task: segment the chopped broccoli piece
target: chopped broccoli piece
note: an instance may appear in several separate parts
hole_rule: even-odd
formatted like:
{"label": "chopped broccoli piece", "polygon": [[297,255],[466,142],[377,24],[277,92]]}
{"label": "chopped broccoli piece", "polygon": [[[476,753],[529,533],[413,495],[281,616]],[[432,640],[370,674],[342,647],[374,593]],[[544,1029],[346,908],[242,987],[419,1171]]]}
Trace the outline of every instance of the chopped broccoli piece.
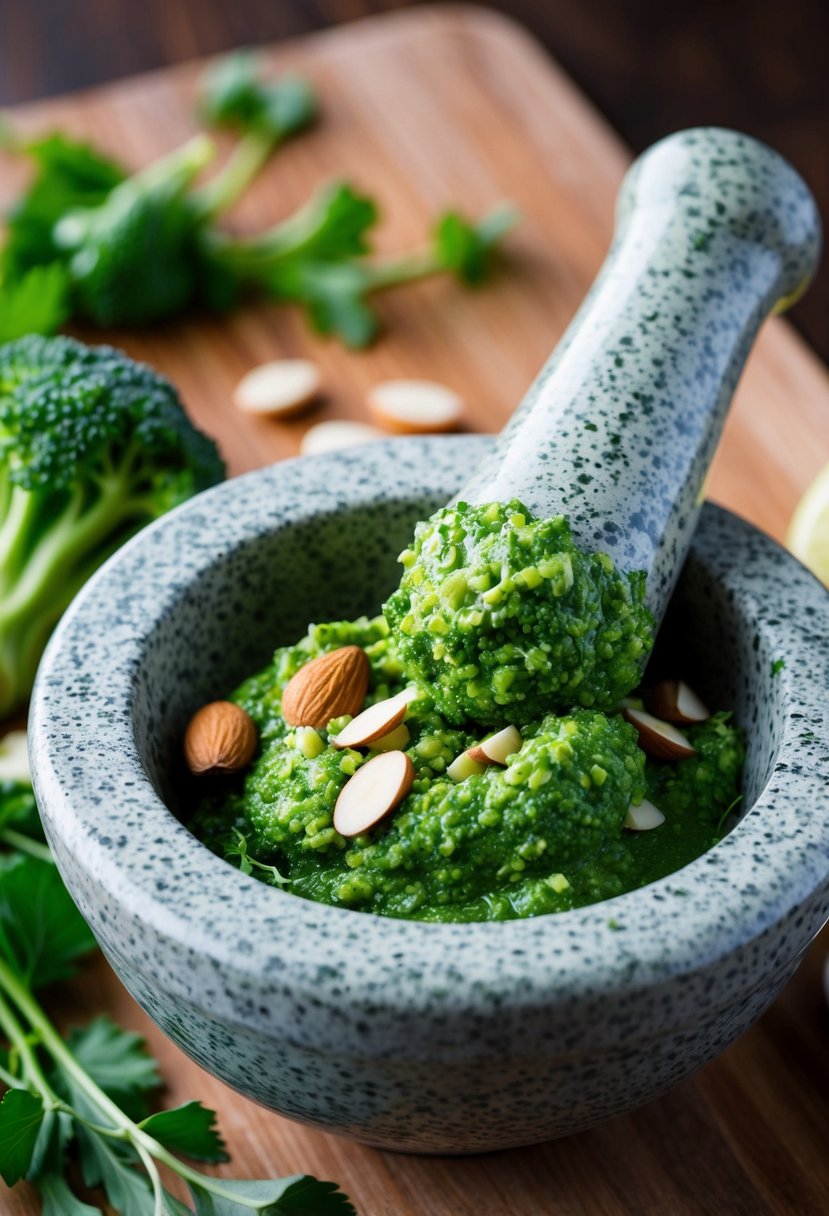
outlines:
{"label": "chopped broccoli piece", "polygon": [[0,347],[0,719],[27,700],[44,645],[56,621],[85,581],[114,550],[145,524],[224,477],[224,467],[214,444],[190,424],[172,384],[153,370],[108,347],[88,347],[71,339],[31,336]]}

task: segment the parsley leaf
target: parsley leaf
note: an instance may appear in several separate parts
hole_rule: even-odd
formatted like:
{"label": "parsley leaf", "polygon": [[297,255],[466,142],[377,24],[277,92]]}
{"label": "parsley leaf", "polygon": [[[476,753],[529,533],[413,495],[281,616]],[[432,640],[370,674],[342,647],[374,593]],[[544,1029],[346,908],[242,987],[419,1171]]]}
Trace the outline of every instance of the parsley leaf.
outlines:
{"label": "parsley leaf", "polygon": [[122,1029],[104,1014],[83,1028],[70,1031],[67,1040],[68,1046],[76,1060],[102,1090],[134,1119],[145,1118],[148,1112],[146,1096],[160,1088],[162,1083],[157,1064],[147,1050],[145,1042],[140,1035]]}
{"label": "parsley leaf", "polygon": [[31,785],[14,780],[0,780],[0,830],[14,826],[41,840],[42,834],[33,791]]}
{"label": "parsley leaf", "polygon": [[8,279],[0,282],[0,343],[5,343],[30,333],[53,334],[71,315],[68,272],[59,262],[48,265],[33,267],[17,279]]}
{"label": "parsley leaf", "polygon": [[37,1178],[37,1186],[43,1199],[42,1216],[101,1216],[100,1209],[84,1203],[73,1194],[66,1179],[60,1173],[49,1173]]}
{"label": "parsley leaf", "polygon": [[191,1184],[197,1216],[246,1216],[252,1212],[262,1216],[355,1216],[355,1208],[334,1183],[319,1181],[309,1176],[296,1177],[269,1181],[252,1181],[221,1180],[222,1195]]}
{"label": "parsley leaf", "polygon": [[2,1149],[0,1156],[0,1174],[7,1186],[12,1186],[29,1173],[44,1116],[43,1099],[25,1089],[14,1088],[7,1091],[0,1105],[0,1142]]}
{"label": "parsley leaf", "polygon": [[[81,1167],[84,1183],[90,1187],[102,1187],[112,1205],[121,1216],[154,1216],[154,1203],[151,1185],[147,1176],[140,1168],[140,1159],[132,1146],[99,1134],[82,1123],[77,1123],[77,1130]],[[87,1112],[87,1117],[94,1118],[96,1112],[85,1103],[80,1103],[81,1113]]]}
{"label": "parsley leaf", "polygon": [[191,1101],[179,1107],[158,1112],[139,1124],[142,1130],[148,1133],[168,1150],[196,1160],[215,1163],[229,1160],[223,1140],[216,1126],[216,1113],[197,1101]]}
{"label": "parsley leaf", "polygon": [[[368,301],[373,293],[444,272],[454,273],[463,283],[477,284],[486,276],[496,244],[515,223],[518,215],[511,207],[498,207],[475,226],[452,211],[438,221],[430,247],[396,258],[371,260],[357,255],[365,251],[365,233],[377,217],[372,203],[340,185],[340,196],[328,196],[329,212],[324,209],[324,196],[272,231],[269,237],[247,244],[241,257],[239,244],[234,251],[225,246],[223,261],[240,272],[247,285],[256,282],[276,298],[303,304],[314,328],[323,335],[336,335],[352,348],[366,347],[378,331],[378,321]],[[255,245],[256,259],[250,259]]]}
{"label": "parsley leaf", "polygon": [[199,107],[202,118],[211,124],[267,131],[279,141],[309,125],[315,116],[316,104],[313,92],[308,82],[299,77],[287,76],[268,82],[261,82],[257,76],[257,63],[255,54],[243,50],[225,56],[207,70],[203,78]]}
{"label": "parsley leaf", "polygon": [[32,989],[72,975],[79,960],[96,946],[94,937],[68,894],[53,863],[16,853],[0,858],[0,957]]}
{"label": "parsley leaf", "polygon": [[511,205],[502,205],[496,208],[477,225],[473,225],[456,212],[450,211],[443,215],[438,222],[435,231],[436,259],[444,269],[454,271],[463,283],[475,286],[486,277],[493,249],[505,234],[518,222],[518,212]]}
{"label": "parsley leaf", "polygon": [[35,175],[28,189],[8,216],[6,242],[0,257],[0,267],[5,281],[17,279],[34,266],[43,266],[63,258],[53,238],[53,231],[57,223],[69,210],[99,205],[124,177],[122,170],[112,161],[102,156],[87,144],[57,133],[31,141],[20,140],[7,128],[3,128],[0,143],[11,150],[29,155],[35,166]]}

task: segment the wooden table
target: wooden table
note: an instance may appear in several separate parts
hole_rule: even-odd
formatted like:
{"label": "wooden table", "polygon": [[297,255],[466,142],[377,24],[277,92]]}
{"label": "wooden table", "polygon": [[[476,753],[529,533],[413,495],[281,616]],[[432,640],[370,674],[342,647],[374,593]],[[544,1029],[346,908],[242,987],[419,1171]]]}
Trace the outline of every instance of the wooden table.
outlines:
{"label": "wooden table", "polygon": [[[296,313],[254,304],[221,321],[196,316],[149,331],[105,335],[173,376],[198,422],[219,438],[233,474],[294,453],[307,422],[326,417],[363,417],[366,388],[389,375],[429,375],[464,393],[471,429],[498,430],[568,321],[603,257],[611,232],[613,198],[629,157],[623,147],[541,50],[515,26],[478,10],[417,10],[283,45],[270,56],[274,65],[307,72],[319,88],[325,116],[317,129],[284,149],[233,220],[240,229],[263,225],[299,203],[321,178],[345,174],[385,201],[380,248],[413,245],[438,209],[457,202],[476,214],[506,195],[516,199],[526,219],[510,244],[510,264],[492,284],[471,294],[444,280],[393,293],[381,305],[389,333],[370,351],[357,355],[309,336]],[[717,1061],[658,1102],[579,1136],[514,1152],[464,1159],[402,1157],[371,1150],[261,1112],[200,1071],[161,1035],[135,1006],[101,960],[60,996],[63,1019],[76,1022],[104,1009],[147,1035],[168,1079],[170,1104],[196,1096],[219,1108],[237,1172],[255,1176],[304,1171],[339,1180],[364,1216],[793,1216],[829,1212],[829,1018],[819,976],[828,941],[824,935],[778,1002],[755,1027]],[[824,369],[783,322],[767,325],[744,378],[711,479],[711,495],[780,538],[799,493],[829,456],[829,380]],[[192,133],[191,103],[197,66],[186,66],[91,93],[25,107],[19,121],[33,131],[60,124],[138,166]],[[230,406],[229,393],[241,373],[269,357],[308,354],[319,360],[329,390],[311,418],[288,423],[242,417]],[[36,1211],[31,1193],[20,1187],[0,1203],[9,1216]],[[21,181],[16,167],[3,165],[0,200],[11,198]]]}

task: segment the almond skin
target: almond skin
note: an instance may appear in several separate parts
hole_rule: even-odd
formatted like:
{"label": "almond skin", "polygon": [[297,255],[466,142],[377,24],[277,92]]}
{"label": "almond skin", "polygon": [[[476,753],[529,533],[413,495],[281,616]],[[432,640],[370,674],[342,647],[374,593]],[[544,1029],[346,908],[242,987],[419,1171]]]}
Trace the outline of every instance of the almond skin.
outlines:
{"label": "almond skin", "polygon": [[669,722],[680,724],[700,723],[711,717],[708,710],[693,690],[685,682],[674,680],[663,680],[655,685],[648,696],[648,709],[657,717]]}
{"label": "almond skin", "polygon": [[666,760],[679,760],[696,754],[696,750],[687,739],[674,725],[656,718],[647,712],[629,708],[624,710],[624,717],[638,730],[638,744],[646,754],[655,758]]}
{"label": "almond skin", "polygon": [[520,734],[514,725],[510,725],[467,750],[467,753],[472,760],[484,765],[491,764],[505,765],[508,757],[520,750],[522,743]]}
{"label": "almond skin", "polygon": [[282,694],[282,710],[285,720],[292,726],[310,726],[323,729],[331,719],[347,714],[353,716],[360,712],[368,689],[370,666],[364,651],[359,646],[346,646],[323,655],[304,665],[287,684]]}
{"label": "almond skin", "polygon": [[240,706],[228,701],[216,701],[201,708],[189,722],[184,739],[184,756],[189,770],[196,775],[205,775],[213,773],[231,773],[241,771],[250,763],[256,748],[258,739],[256,727],[252,719]]}
{"label": "almond skin", "polygon": [[360,713],[344,727],[340,734],[329,740],[336,748],[357,748],[370,745],[375,741],[395,730],[403,721],[410,702],[416,694],[415,690],[406,690],[381,702],[376,703]]}

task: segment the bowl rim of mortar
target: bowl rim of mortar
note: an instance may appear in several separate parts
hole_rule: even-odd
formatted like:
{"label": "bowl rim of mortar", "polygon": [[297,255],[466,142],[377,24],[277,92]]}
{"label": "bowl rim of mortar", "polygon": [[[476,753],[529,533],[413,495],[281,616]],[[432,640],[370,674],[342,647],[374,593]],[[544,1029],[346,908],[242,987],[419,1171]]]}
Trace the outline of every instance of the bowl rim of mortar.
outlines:
{"label": "bowl rim of mortar", "polygon": [[[829,604],[825,590],[789,553],[749,524],[721,508],[706,506],[693,546],[733,593],[751,605],[756,631],[770,637],[786,665],[776,677],[785,712],[775,770],[740,824],[716,847],[676,873],[638,890],[584,908],[522,920],[453,925],[397,920],[307,901],[249,878],[212,853],[167,808],[145,772],[133,734],[134,672],[155,624],[197,576],[239,545],[302,519],[352,507],[439,497],[481,459],[488,437],[466,436],[391,440],[321,457],[285,461],[230,480],[174,510],[134,537],[92,578],[63,617],[41,663],[31,708],[30,749],[36,796],[59,867],[96,929],[101,929],[90,887],[107,899],[111,932],[139,921],[159,940],[185,947],[192,958],[203,955],[233,984],[280,969],[296,992],[320,995],[324,967],[332,961],[332,942],[348,943],[348,993],[400,1010],[477,1002],[482,991],[513,1006],[536,1005],[554,992],[573,995],[642,988],[711,965],[767,932],[829,883],[829,780],[829,732],[819,729],[828,720],[829,638],[817,632]],[[133,863],[149,833],[187,859],[181,874]],[[102,831],[111,805],[118,806],[126,845],[115,849]],[[751,552],[751,561],[734,565],[723,540]],[[766,880],[757,883],[757,850],[766,856]],[[803,745],[803,722],[815,723],[817,738]],[[347,465],[352,492],[341,489]]]}

